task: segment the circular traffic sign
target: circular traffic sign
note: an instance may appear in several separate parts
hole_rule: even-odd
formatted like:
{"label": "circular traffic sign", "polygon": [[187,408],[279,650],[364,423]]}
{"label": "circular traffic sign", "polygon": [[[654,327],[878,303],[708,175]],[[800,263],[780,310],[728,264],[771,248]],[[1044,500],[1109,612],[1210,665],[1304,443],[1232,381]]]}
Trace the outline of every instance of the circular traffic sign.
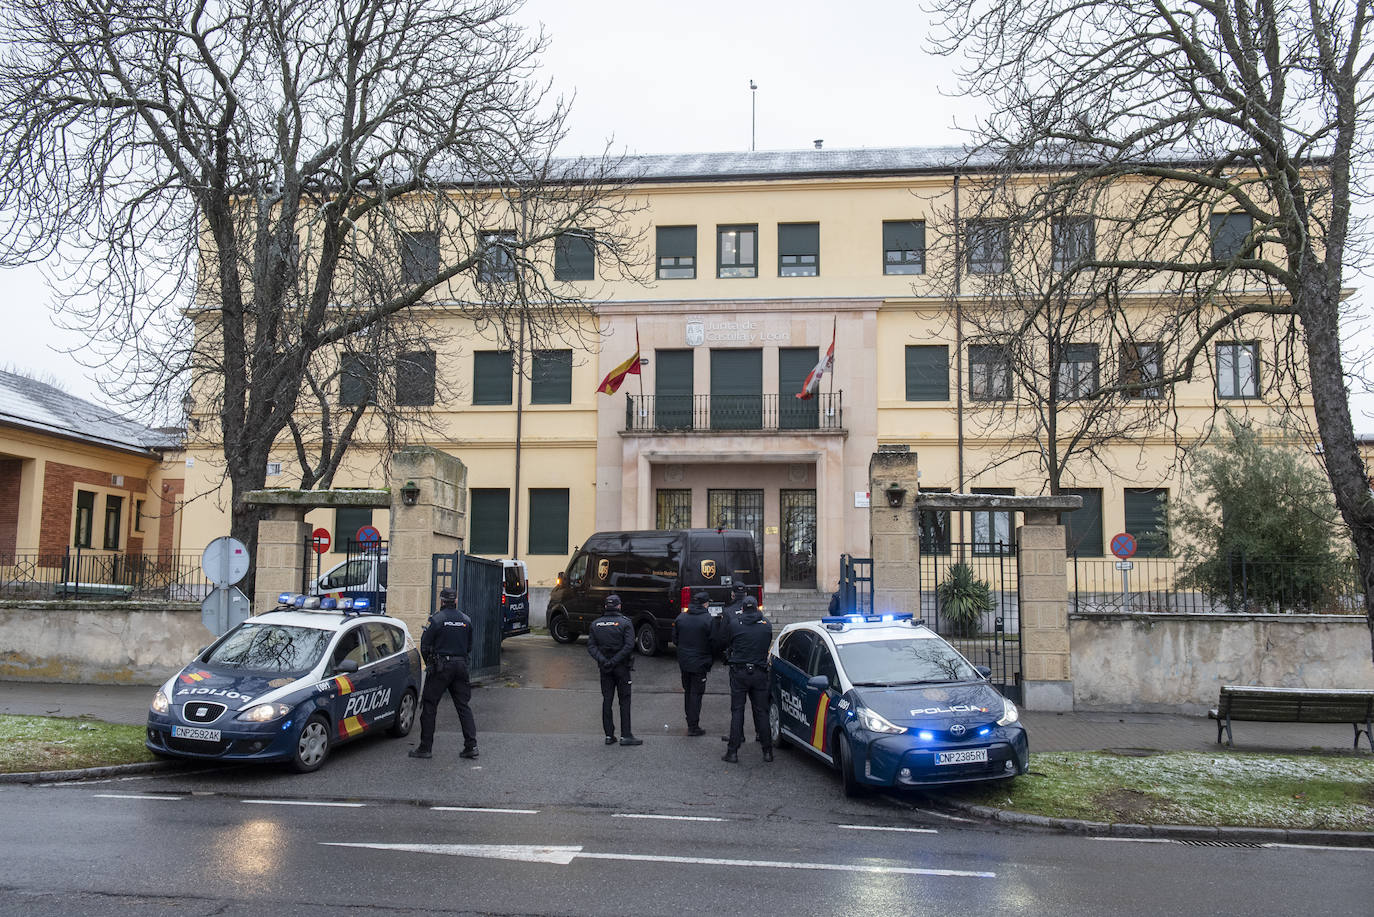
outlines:
{"label": "circular traffic sign", "polygon": [[312,549],[318,554],[323,554],[329,550],[331,543],[331,536],[327,529],[321,527],[313,530],[312,535]]}
{"label": "circular traffic sign", "polygon": [[365,525],[358,530],[356,534],[356,541],[364,543],[372,542],[376,542],[380,540],[380,532],[376,527],[369,525]]}
{"label": "circular traffic sign", "polygon": [[203,551],[202,560],[202,568],[208,580],[213,584],[219,586],[227,586],[238,582],[244,577],[250,564],[246,546],[240,541],[228,536],[222,536],[212,540]]}
{"label": "circular traffic sign", "polygon": [[1135,537],[1128,533],[1119,533],[1112,538],[1110,547],[1113,554],[1119,558],[1124,559],[1130,558],[1136,553],[1137,547],[1137,543]]}

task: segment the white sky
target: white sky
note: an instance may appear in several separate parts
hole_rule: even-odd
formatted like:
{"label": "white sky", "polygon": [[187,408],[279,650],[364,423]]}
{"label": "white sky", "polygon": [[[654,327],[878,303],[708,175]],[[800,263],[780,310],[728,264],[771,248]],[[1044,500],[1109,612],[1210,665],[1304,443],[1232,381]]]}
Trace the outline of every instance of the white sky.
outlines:
{"label": "white sky", "polygon": [[[564,153],[597,153],[609,139],[613,150],[639,154],[747,150],[751,142],[751,102],[758,150],[805,149],[818,137],[831,149],[959,144],[978,108],[957,96],[952,61],[922,53],[927,21],[915,0],[867,0],[858,16],[855,6],[823,0],[751,3],[740,0],[698,0],[690,4],[645,0],[527,0],[522,18],[532,26],[542,23],[551,40],[543,70],[559,94],[575,96]],[[90,374],[62,351],[81,344],[81,336],[57,329],[49,314],[50,297],[34,268],[0,272],[0,297],[7,333],[0,335],[0,368],[23,371],[57,383],[73,394],[100,400]],[[1374,395],[1363,393],[1354,402],[1356,430],[1374,433]],[[1374,309],[1357,293],[1363,315],[1356,349],[1374,350]],[[1350,276],[1350,286],[1365,287],[1368,278]]]}

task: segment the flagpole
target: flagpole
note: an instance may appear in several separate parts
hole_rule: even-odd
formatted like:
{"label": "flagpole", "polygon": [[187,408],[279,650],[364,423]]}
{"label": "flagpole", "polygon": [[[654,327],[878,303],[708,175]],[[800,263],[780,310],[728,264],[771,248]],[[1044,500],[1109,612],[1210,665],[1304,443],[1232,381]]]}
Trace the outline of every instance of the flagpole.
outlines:
{"label": "flagpole", "polygon": [[636,373],[639,378],[639,383],[641,398],[641,409],[645,408],[643,400],[644,396],[642,365],[642,354],[640,350],[640,345],[638,323],[637,315],[635,319],[636,349],[637,360]]}
{"label": "flagpole", "polygon": [[[835,366],[833,352],[830,363],[830,374],[831,380],[829,393],[833,402]],[[832,349],[835,345],[836,341],[837,321],[837,317],[832,316]],[[833,403],[829,406],[833,409]]]}

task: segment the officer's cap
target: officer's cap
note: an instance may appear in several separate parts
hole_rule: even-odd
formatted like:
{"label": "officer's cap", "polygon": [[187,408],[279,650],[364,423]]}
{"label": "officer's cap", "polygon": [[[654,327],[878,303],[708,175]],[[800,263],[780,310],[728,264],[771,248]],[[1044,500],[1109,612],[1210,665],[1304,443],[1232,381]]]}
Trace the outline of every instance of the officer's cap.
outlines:
{"label": "officer's cap", "polygon": [[450,588],[445,588],[440,591],[439,596],[442,601],[451,601],[456,600],[456,594],[454,590]]}
{"label": "officer's cap", "polygon": [[706,604],[709,600],[709,592],[699,589],[694,591],[691,598],[692,604]]}
{"label": "officer's cap", "polygon": [[619,596],[615,594],[610,594],[605,601],[605,607],[608,609],[617,609],[621,607],[622,602]]}
{"label": "officer's cap", "polygon": [[756,599],[752,597],[746,597],[743,601],[742,606],[744,610],[757,610],[758,607]]}
{"label": "officer's cap", "polygon": [[743,595],[747,592],[745,585],[741,583],[735,583],[732,588],[732,594],[737,595]]}

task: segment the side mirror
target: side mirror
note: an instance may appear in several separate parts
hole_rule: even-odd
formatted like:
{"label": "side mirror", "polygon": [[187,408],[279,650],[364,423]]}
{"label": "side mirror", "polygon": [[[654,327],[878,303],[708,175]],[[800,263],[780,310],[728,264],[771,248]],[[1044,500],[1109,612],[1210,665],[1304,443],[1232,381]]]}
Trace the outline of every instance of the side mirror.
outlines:
{"label": "side mirror", "polygon": [[344,659],[334,667],[334,672],[348,674],[355,673],[359,670],[359,666],[356,660],[350,659]]}
{"label": "side mirror", "polygon": [[984,680],[990,680],[992,673],[990,667],[983,665],[978,665],[974,668]]}
{"label": "side mirror", "polygon": [[821,690],[827,690],[830,686],[830,679],[824,675],[817,675],[810,678],[807,683],[809,688]]}

